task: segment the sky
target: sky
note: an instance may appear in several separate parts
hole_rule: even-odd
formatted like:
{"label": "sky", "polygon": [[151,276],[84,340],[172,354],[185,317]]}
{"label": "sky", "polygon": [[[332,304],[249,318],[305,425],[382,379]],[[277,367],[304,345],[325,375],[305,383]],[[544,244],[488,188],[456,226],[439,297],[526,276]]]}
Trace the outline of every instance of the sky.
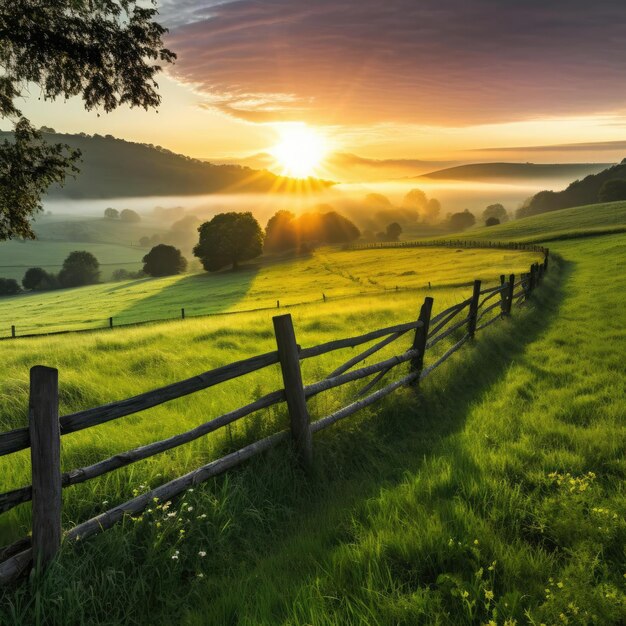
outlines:
{"label": "sky", "polygon": [[170,29],[165,44],[177,53],[179,60],[159,80],[163,101],[158,113],[121,109],[109,115],[83,111],[80,100],[51,103],[39,101],[35,92],[21,106],[36,124],[52,126],[58,131],[101,133],[160,145],[198,158],[244,158],[270,149],[288,123],[305,123],[325,137],[331,148],[371,159],[405,159],[482,161],[495,160],[548,162],[613,161],[626,157],[626,4],[619,0],[433,0],[160,0],[160,21]]}

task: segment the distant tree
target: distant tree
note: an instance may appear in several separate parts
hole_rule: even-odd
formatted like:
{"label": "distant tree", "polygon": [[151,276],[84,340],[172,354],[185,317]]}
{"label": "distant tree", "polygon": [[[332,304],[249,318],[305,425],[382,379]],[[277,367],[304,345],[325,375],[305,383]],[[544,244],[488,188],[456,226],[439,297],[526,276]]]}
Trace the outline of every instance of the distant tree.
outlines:
{"label": "distant tree", "polygon": [[139,240],[139,245],[142,247],[146,247],[150,246],[151,240],[151,238],[147,236],[142,236]]}
{"label": "distant tree", "polygon": [[112,276],[113,281],[119,281],[124,280],[141,278],[145,277],[145,273],[141,270],[133,272],[125,269],[121,268],[113,271]]}
{"label": "distant tree", "polygon": [[501,223],[499,219],[496,217],[491,216],[493,217],[488,217],[485,222],[486,226],[490,227],[491,226],[499,225]]}
{"label": "distant tree", "polygon": [[120,214],[120,219],[125,222],[132,223],[136,223],[141,221],[141,218],[139,214],[133,210],[129,209],[123,209]]}
{"label": "distant tree", "polygon": [[381,209],[386,209],[393,208],[392,204],[388,198],[382,194],[376,193],[371,193],[366,195],[365,199],[365,203],[368,208],[380,210]]}
{"label": "distant tree", "polygon": [[14,295],[19,294],[21,290],[18,283],[15,279],[0,278],[0,296],[10,296]]}
{"label": "distant tree", "polygon": [[399,237],[403,231],[402,226],[395,221],[387,226],[386,231],[386,236],[389,241],[398,241]]}
{"label": "distant tree", "polygon": [[182,256],[181,251],[173,246],[163,244],[159,244],[151,249],[149,253],[143,257],[143,272],[150,276],[163,276],[179,274],[185,271],[187,267],[187,260]]}
{"label": "distant tree", "polygon": [[200,259],[205,270],[210,271],[216,271],[231,264],[236,270],[240,263],[260,256],[263,248],[263,232],[259,224],[250,212],[241,213],[235,212],[217,214],[208,222],[203,223],[198,230],[200,235],[199,242],[193,249],[193,254]]}
{"label": "distant tree", "polygon": [[324,236],[324,241],[328,243],[345,243],[356,240],[360,237],[360,232],[353,222],[335,211],[331,211],[322,215],[322,220]]}
{"label": "distant tree", "polygon": [[121,216],[118,210],[110,207],[105,209],[104,214],[105,218],[110,219],[117,219]]}
{"label": "distant tree", "polygon": [[464,230],[473,226],[476,222],[475,216],[466,208],[463,212],[454,213],[450,216],[448,224],[449,228],[452,232],[456,232]]}
{"label": "distant tree", "polygon": [[441,209],[441,203],[435,198],[430,198],[427,203],[425,208],[423,214],[424,221],[432,224],[436,222],[440,213]]}
{"label": "distant tree", "polygon": [[48,282],[50,278],[48,272],[40,267],[32,267],[27,269],[22,280],[22,287],[30,291],[40,289],[42,285]]}
{"label": "distant tree", "polygon": [[417,210],[421,214],[426,207],[428,202],[426,194],[422,190],[418,189],[413,189],[404,196],[401,207],[405,208]]}
{"label": "distant tree", "polygon": [[97,283],[100,277],[99,263],[94,255],[87,251],[74,251],[68,255],[59,274],[59,281],[62,287],[74,287]]}
{"label": "distant tree", "polygon": [[489,218],[496,218],[500,224],[508,221],[509,217],[507,212],[504,206],[499,203],[487,205],[482,214],[483,221],[487,222]]}
{"label": "distant tree", "polygon": [[604,182],[599,191],[598,198],[599,202],[609,202],[626,200],[626,179],[611,179]]}
{"label": "distant tree", "polygon": [[280,252],[298,248],[298,235],[296,229],[295,216],[292,212],[285,210],[278,210],[269,220],[266,227],[264,250],[271,252]]}
{"label": "distant tree", "polygon": [[198,241],[198,228],[202,222],[196,215],[187,215],[173,223],[170,227],[169,231],[163,235],[163,241],[169,244],[189,251]]}

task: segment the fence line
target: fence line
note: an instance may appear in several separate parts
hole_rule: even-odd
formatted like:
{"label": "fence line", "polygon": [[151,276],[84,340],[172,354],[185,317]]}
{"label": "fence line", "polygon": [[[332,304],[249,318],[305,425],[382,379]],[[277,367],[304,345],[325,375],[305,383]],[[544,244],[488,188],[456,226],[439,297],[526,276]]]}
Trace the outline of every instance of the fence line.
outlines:
{"label": "fence line", "polygon": [[[0,434],[0,456],[31,447],[32,484],[0,495],[0,514],[26,502],[32,501],[32,535],[0,550],[0,583],[6,583],[26,571],[31,563],[42,569],[56,556],[62,540],[61,517],[62,489],[94,478],[202,437],[259,410],[282,402],[286,402],[290,421],[289,429],[260,439],[82,523],[65,533],[65,541],[79,540],[108,529],[127,515],[141,512],[156,498],[161,501],[171,498],[189,488],[289,439],[300,466],[309,471],[313,463],[313,434],[380,400],[402,386],[417,384],[454,354],[481,329],[510,314],[514,298],[526,299],[541,282],[548,267],[548,256],[541,264],[535,262],[516,284],[514,275],[500,277],[500,286],[482,290],[480,280],[474,281],[472,297],[443,311],[431,319],[433,298],[426,296],[417,320],[384,328],[302,349],[297,343],[291,314],[273,317],[277,350],[239,361],[134,397],[60,417],[58,413],[58,370],[41,366],[32,367],[30,381],[29,426]],[[217,417],[188,431],[65,473],[61,472],[61,436],[141,411],[267,367],[280,364],[284,386],[249,404]],[[311,421],[306,400],[320,393],[374,375],[373,379],[358,392],[353,402],[316,421]],[[380,341],[344,363],[319,382],[303,385],[301,361],[335,351],[375,341]],[[352,368],[410,331],[414,332],[411,349],[373,364]],[[462,328],[463,335],[432,364],[424,368],[424,357],[432,346]],[[409,373],[364,397],[389,371],[405,363],[409,363]],[[454,318],[466,308],[468,316],[451,324]],[[498,296],[499,300],[488,306],[486,302]],[[490,318],[482,324],[477,323],[490,314]],[[516,286],[522,287],[517,295],[514,290]]]}
{"label": "fence line", "polygon": [[[277,300],[276,305],[242,310],[190,314],[188,308],[180,308],[180,316],[130,322],[117,323],[114,315],[102,319],[102,326],[35,332],[28,331],[20,333],[18,325],[12,324],[10,328],[10,335],[0,336],[0,341],[21,338],[27,338],[99,331],[105,329],[123,328],[146,325],[191,318],[197,318],[234,315],[267,311],[283,308],[288,308],[313,304],[357,297],[382,295],[391,292],[402,292],[421,291],[426,288],[433,289],[430,280],[427,285],[419,287],[403,287],[397,286],[380,290],[333,296],[329,296],[324,292],[319,299],[285,304]],[[405,242],[385,242],[365,244],[347,244],[342,247],[343,250],[359,250],[385,248],[426,247],[452,247],[490,249],[494,248],[511,249],[542,253],[546,259],[550,250],[541,246],[518,243],[489,244],[488,242],[478,242],[455,240],[449,240],[440,242],[409,241]],[[453,284],[443,286],[448,288],[468,286],[472,282]]]}

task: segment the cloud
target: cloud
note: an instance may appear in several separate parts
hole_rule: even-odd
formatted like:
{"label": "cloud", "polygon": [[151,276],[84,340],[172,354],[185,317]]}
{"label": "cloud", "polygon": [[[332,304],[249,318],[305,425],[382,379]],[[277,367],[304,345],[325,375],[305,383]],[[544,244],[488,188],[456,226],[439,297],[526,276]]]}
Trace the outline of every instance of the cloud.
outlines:
{"label": "cloud", "polygon": [[457,126],[610,111],[621,108],[626,98],[626,38],[624,34],[626,11],[622,0],[549,0],[337,0],[274,0],[188,1],[163,0],[163,21],[172,27],[167,44],[180,55],[173,72],[179,80],[192,84],[207,96],[207,105],[250,121],[282,121],[295,119],[327,124],[368,124],[381,122]]}
{"label": "cloud", "polygon": [[474,149],[473,152],[493,152],[508,153],[557,152],[561,153],[570,152],[583,152],[592,151],[596,152],[609,151],[626,151],[626,140],[617,140],[615,141],[593,142],[587,142],[560,144],[510,147],[486,148]]}

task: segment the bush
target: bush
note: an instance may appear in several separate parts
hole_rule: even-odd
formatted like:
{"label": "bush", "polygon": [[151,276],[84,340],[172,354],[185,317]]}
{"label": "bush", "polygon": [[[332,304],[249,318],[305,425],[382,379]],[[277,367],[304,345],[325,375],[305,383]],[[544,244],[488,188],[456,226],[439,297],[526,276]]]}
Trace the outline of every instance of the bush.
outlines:
{"label": "bush", "polygon": [[141,270],[134,272],[121,268],[120,269],[114,270],[112,274],[112,281],[120,281],[124,280],[144,278],[146,274]]}
{"label": "bush", "polygon": [[28,290],[48,290],[58,288],[58,281],[56,277],[38,266],[34,268],[29,268],[26,272],[22,280],[22,286]]}
{"label": "bush", "polygon": [[495,217],[488,217],[485,223],[487,227],[498,225],[501,223],[499,219]]}
{"label": "bush", "polygon": [[193,254],[200,259],[205,270],[210,271],[216,271],[230,265],[236,270],[240,263],[260,256],[263,248],[263,232],[258,222],[250,212],[241,213],[235,212],[217,214],[209,221],[201,225],[199,229],[200,236],[199,243],[193,248]]}
{"label": "bush", "polygon": [[100,277],[99,263],[92,253],[85,251],[74,251],[66,258],[64,262],[58,278],[62,287],[74,287],[97,283]]}
{"label": "bush", "polygon": [[19,294],[21,290],[18,283],[15,279],[0,278],[0,296],[10,296],[14,295]]}
{"label": "bush", "polygon": [[182,256],[181,251],[173,246],[163,244],[159,244],[151,249],[149,253],[142,258],[144,263],[143,272],[148,275],[153,276],[163,276],[179,274],[185,271],[187,266],[187,260]]}
{"label": "bush", "polygon": [[105,218],[110,219],[118,219],[120,216],[119,212],[117,209],[111,208],[110,207],[105,209],[104,214]]}
{"label": "bush", "polygon": [[451,215],[448,222],[449,229],[453,232],[461,231],[471,227],[471,226],[475,225],[476,221],[475,217],[467,208],[462,212],[458,212]]}

